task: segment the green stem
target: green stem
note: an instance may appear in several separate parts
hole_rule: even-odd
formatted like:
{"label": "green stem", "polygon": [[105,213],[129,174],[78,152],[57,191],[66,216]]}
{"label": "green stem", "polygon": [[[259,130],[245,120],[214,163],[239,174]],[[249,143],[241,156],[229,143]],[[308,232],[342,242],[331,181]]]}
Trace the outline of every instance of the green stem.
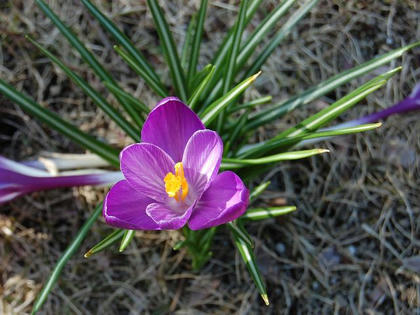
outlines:
{"label": "green stem", "polygon": [[60,259],[57,263],[50,277],[46,283],[38,296],[33,308],[32,313],[33,314],[37,313],[43,304],[46,300],[49,293],[60,275],[62,270],[68,261],[74,254],[78,249],[85,238],[88,232],[93,224],[102,212],[102,203],[100,203],[95,210],[84,224],[75,237]]}

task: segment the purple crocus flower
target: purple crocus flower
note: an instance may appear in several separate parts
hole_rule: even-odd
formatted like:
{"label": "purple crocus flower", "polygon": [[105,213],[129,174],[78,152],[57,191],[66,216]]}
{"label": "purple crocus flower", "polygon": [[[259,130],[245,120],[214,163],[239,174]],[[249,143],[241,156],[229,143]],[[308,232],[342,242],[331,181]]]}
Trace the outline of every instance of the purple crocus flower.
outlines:
{"label": "purple crocus flower", "polygon": [[[360,125],[379,122],[393,115],[418,110],[420,110],[420,82],[414,88],[411,94],[407,97],[398,103],[383,110],[364,116],[360,118],[349,121],[330,127],[321,129],[320,131],[325,131],[336,130],[346,128],[355,127]],[[316,143],[320,141],[324,141],[333,138],[331,137],[325,137],[321,138],[318,138],[307,140],[302,141],[297,144],[296,147],[300,147]]]}
{"label": "purple crocus flower", "polygon": [[226,171],[218,174],[223,151],[223,142],[216,132],[206,129],[196,114],[176,97],[167,97],[158,103],[156,107],[152,110],[144,124],[141,134],[142,142],[128,146],[120,154],[120,163],[125,179],[114,185],[107,195],[104,203],[103,214],[107,223],[113,226],[126,229],[147,230],[179,229],[187,224],[193,230],[203,229],[229,222],[239,217],[245,212],[248,202],[249,193],[241,179],[234,172]]}
{"label": "purple crocus flower", "polygon": [[121,172],[108,172],[93,173],[78,175],[70,175],[54,176],[45,171],[16,162],[0,156],[0,205],[17,197],[32,192],[57,188],[90,185],[99,185],[112,184],[122,179],[123,177]]}
{"label": "purple crocus flower", "polygon": [[417,84],[414,88],[410,95],[401,101],[396,104],[385,109],[362,117],[354,120],[343,123],[327,129],[330,130],[344,128],[352,127],[364,124],[373,123],[383,120],[392,115],[397,114],[403,113],[415,110],[420,110],[420,84]]}

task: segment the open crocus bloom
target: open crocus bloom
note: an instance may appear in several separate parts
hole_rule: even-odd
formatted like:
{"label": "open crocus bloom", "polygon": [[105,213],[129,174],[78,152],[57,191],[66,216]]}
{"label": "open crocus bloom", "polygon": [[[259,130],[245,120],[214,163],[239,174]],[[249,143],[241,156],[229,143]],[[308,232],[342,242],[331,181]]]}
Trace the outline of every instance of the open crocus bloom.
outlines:
{"label": "open crocus bloom", "polygon": [[226,171],[218,174],[223,151],[223,143],[216,131],[207,130],[196,114],[177,98],[169,97],[164,99],[152,110],[144,124],[141,134],[142,143],[133,144],[125,148],[120,155],[121,170],[125,178],[112,187],[105,199],[103,212],[106,222],[113,226],[126,229],[151,230],[178,229],[187,224],[193,230],[204,229],[231,221],[242,215],[247,207],[249,194],[241,179],[234,172]]}

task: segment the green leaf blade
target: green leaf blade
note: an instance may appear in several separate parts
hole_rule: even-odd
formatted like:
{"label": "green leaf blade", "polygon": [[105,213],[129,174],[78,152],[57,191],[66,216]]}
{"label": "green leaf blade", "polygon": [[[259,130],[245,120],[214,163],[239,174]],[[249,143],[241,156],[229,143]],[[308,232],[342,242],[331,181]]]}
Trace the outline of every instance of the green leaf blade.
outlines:
{"label": "green leaf blade", "polygon": [[125,230],[116,229],[95,245],[84,254],[84,257],[87,258],[107,248],[116,242],[121,238],[122,238],[125,232]]}
{"label": "green leaf blade", "polygon": [[271,183],[271,181],[267,181],[259,185],[253,189],[252,190],[249,197],[250,203],[254,202],[261,194],[262,193],[266,190]]}
{"label": "green leaf blade", "polygon": [[260,74],[260,72],[256,74],[243,81],[233,88],[226,94],[219,99],[214,102],[205,109],[200,115],[202,120],[205,125],[209,125],[214,119],[216,119],[220,112],[224,109],[241,94],[253,83]]}
{"label": "green leaf blade", "polygon": [[[118,85],[113,78],[104,68],[98,61],[95,57],[85,46],[72,31],[72,30],[63,23],[60,19],[43,0],[36,0],[37,4],[41,9],[49,18],[56,26],[60,31],[67,39],[74,48],[78,51],[82,58],[92,69],[95,73],[103,82],[107,82],[112,84],[118,87]],[[135,123],[138,124],[141,122],[140,118],[135,110],[123,99],[120,96],[113,93],[117,100]]]}
{"label": "green leaf blade", "polygon": [[[118,95],[122,98],[126,98],[128,102],[132,104],[136,110],[140,111],[146,114],[150,113],[150,108],[130,94],[126,92],[119,87],[110,83],[106,82],[104,83],[108,88],[109,90]],[[143,124],[143,120],[139,123]]]}
{"label": "green leaf blade", "polygon": [[135,232],[135,230],[126,230],[124,233],[123,237],[120,244],[119,251],[119,252],[123,252],[125,250],[132,240],[134,236]]}
{"label": "green leaf blade", "polygon": [[56,114],[46,109],[24,94],[18,91],[1,79],[0,80],[0,93],[1,93],[21,107],[24,111],[30,114],[75,142],[97,154],[114,166],[119,167],[119,151],[105,143],[98,140],[92,136],[85,133],[80,130],[75,126],[66,121]]}
{"label": "green leaf blade", "polygon": [[[302,5],[288,20],[280,29],[275,36],[270,42],[262,51],[261,56],[260,54],[249,68],[244,76],[246,77],[248,73],[253,73],[256,71],[260,70],[262,66],[271,55],[281,42],[293,29],[296,24],[316,5],[319,0],[309,0]],[[247,59],[245,54],[250,54],[246,51],[244,53],[244,59],[238,65],[238,69]],[[289,7],[284,8],[288,9]]]}
{"label": "green leaf blade", "polygon": [[263,278],[256,263],[255,257],[251,247],[241,238],[233,234],[234,242],[254,282],[263,300],[268,307],[269,302],[267,293]]}
{"label": "green leaf blade", "polygon": [[351,69],[342,72],[308,89],[299,95],[292,98],[284,102],[277,104],[250,117],[250,120],[246,127],[247,130],[251,130],[268,123],[287,114],[298,107],[307,104],[346,83],[356,78],[368,73],[377,68],[399,57],[404,53],[413,48],[420,46],[420,41],[392,51],[377,57]]}
{"label": "green leaf blade", "polygon": [[215,67],[211,65],[211,69],[209,73],[207,75],[200,83],[197,88],[196,88],[187,102],[191,109],[195,109],[205,88],[207,85],[211,80],[215,72]]}
{"label": "green leaf blade", "polygon": [[168,65],[169,66],[173,84],[177,92],[177,95],[184,101],[188,100],[187,93],[186,84],[184,74],[176,48],[175,43],[166,20],[160,7],[156,0],[147,0],[148,5],[152,13],[161,43]]}
{"label": "green leaf blade", "polygon": [[[209,99],[208,95],[213,89],[223,74],[222,70],[224,66],[222,66],[225,61],[233,40],[234,27],[232,27],[220,45],[211,63],[216,67],[216,72],[212,79],[204,91],[203,94],[209,101],[207,105],[211,103],[210,99]],[[244,27],[246,27],[250,22],[252,18],[255,14],[262,1],[263,0],[251,0],[246,12],[245,24]]]}
{"label": "green leaf blade", "polygon": [[88,232],[94,223],[102,212],[102,203],[100,203],[88,219],[83,225],[76,235],[71,243],[67,248],[57,263],[47,282],[44,285],[35,302],[32,311],[32,315],[38,312],[47,298],[49,294],[61,273],[62,270],[68,261],[75,253],[78,249],[85,238]]}
{"label": "green leaf blade", "polygon": [[77,85],[91,98],[94,103],[98,106],[119,126],[133,139],[137,141],[139,140],[139,130],[133,126],[112,106],[96,91],[84,80],[80,76],[75,73],[68,67],[50,52],[29,36],[25,37],[54,63],[63,70],[70,79]]}
{"label": "green leaf blade", "polygon": [[[191,19],[188,25],[183,45],[181,53],[181,66],[184,70],[185,74],[188,75],[188,71],[190,55],[191,51],[192,43],[194,36],[194,31],[196,27],[197,20],[197,16],[195,13],[191,18]],[[188,89],[190,92],[191,81],[193,79],[187,76]]]}
{"label": "green leaf blade", "polygon": [[241,221],[240,220],[236,220],[231,222],[226,223],[227,227],[231,230],[232,234],[244,241],[250,248],[254,248],[254,243],[251,237],[242,225]]}
{"label": "green leaf blade", "polygon": [[127,63],[129,67],[147,82],[148,84],[159,96],[164,97],[168,96],[168,93],[164,87],[163,87],[159,84],[149,78],[147,73],[146,73],[142,67],[140,67],[133,57],[128,53],[123,50],[119,47],[115,45],[113,48],[123,60]]}
{"label": "green leaf blade", "polygon": [[117,42],[120,45],[130,54],[137,64],[147,75],[147,81],[152,80],[163,89],[163,86],[160,82],[159,78],[152,68],[146,60],[144,56],[137,50],[125,34],[122,33],[111,20],[106,17],[90,0],[80,0],[84,5],[95,18],[112,36]]}
{"label": "green leaf blade", "polygon": [[235,23],[232,41],[230,48],[227,55],[227,66],[224,74],[223,85],[223,94],[227,93],[231,87],[234,77],[234,72],[238,54],[241,42],[243,32],[245,24],[246,10],[248,4],[248,0],[242,0],[240,6],[238,18],[236,23]]}
{"label": "green leaf blade", "polygon": [[309,150],[293,151],[281,153],[260,158],[252,159],[241,159],[223,158],[221,166],[222,169],[236,169],[248,166],[255,165],[261,165],[265,164],[274,163],[287,160],[294,160],[301,159],[309,157],[320,154],[329,152],[329,150],[323,149],[311,149]]}
{"label": "green leaf blade", "polygon": [[274,138],[276,139],[291,136],[297,136],[304,133],[313,132],[331,121],[352,107],[367,96],[380,88],[387,83],[387,80],[401,70],[400,66],[371,80],[329,106],[295,126],[286,130]]}
{"label": "green leaf blade", "polygon": [[[257,46],[267,35],[270,30],[276,25],[280,18],[286,14],[296,1],[297,0],[284,0],[281,4],[271,11],[269,15],[262,21],[248,39],[241,49],[235,68],[235,73],[238,73],[242,68],[254,52]],[[248,69],[247,73],[252,73],[253,69],[258,68],[257,67]],[[255,72],[259,70],[262,67],[260,66]]]}
{"label": "green leaf blade", "polygon": [[240,219],[257,221],[267,219],[286,214],[296,211],[296,207],[294,206],[284,206],[282,207],[277,207],[259,208],[249,209],[243,216],[242,215]]}
{"label": "green leaf blade", "polygon": [[[348,135],[371,130],[375,129],[381,126],[381,123],[375,123],[373,124],[368,124],[345,128],[331,130],[327,130],[319,131],[307,134],[301,134],[298,136],[292,136],[284,138],[273,138],[268,141],[259,143],[245,148],[238,153],[238,158],[253,157],[257,157],[262,155],[268,152],[277,151],[281,149],[283,150],[288,147],[296,145],[300,146],[328,139],[332,137],[344,135]],[[312,141],[317,140],[319,141]]]}
{"label": "green leaf blade", "polygon": [[208,0],[201,0],[200,8],[198,13],[198,17],[195,30],[193,41],[191,48],[190,60],[188,70],[187,79],[189,84],[196,72],[199,57],[201,41],[204,29],[204,23],[208,4]]}
{"label": "green leaf blade", "polygon": [[268,103],[272,101],[272,96],[264,96],[266,97],[259,98],[243,104],[230,108],[229,111],[230,114],[240,110],[243,109],[251,109],[256,106]]}

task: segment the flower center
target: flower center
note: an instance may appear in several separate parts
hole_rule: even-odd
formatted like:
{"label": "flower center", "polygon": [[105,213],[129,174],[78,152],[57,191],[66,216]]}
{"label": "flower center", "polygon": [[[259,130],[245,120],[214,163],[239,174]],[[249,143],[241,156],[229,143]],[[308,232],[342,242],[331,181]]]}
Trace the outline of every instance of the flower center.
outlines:
{"label": "flower center", "polygon": [[184,201],[188,193],[188,184],[184,175],[184,172],[182,162],[175,163],[175,174],[171,173],[172,172],[167,173],[164,179],[165,185],[165,189],[169,197],[173,198],[177,201]]}

